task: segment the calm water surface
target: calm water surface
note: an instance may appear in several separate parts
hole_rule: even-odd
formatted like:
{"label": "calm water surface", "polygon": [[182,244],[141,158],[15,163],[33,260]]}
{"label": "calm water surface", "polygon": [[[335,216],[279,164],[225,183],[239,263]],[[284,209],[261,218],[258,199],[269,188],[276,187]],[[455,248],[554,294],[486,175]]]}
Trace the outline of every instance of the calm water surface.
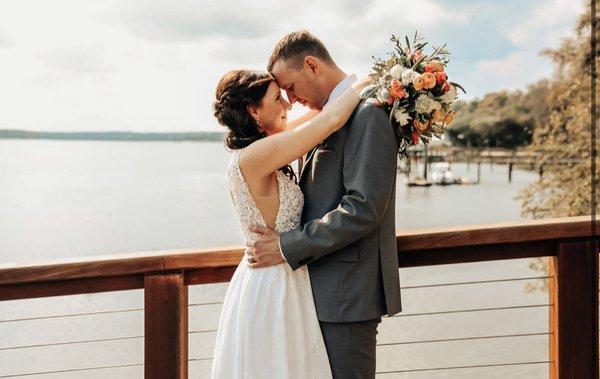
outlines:
{"label": "calm water surface", "polygon": [[[226,176],[229,154],[220,143],[108,142],[82,141],[0,140],[0,263],[44,261],[54,259],[131,252],[234,245],[241,244],[235,213],[230,202]],[[380,327],[379,343],[402,343],[378,348],[378,371],[405,371],[379,376],[386,378],[499,378],[511,375],[517,378],[547,378],[548,366],[543,363],[485,368],[455,368],[466,366],[547,361],[547,335],[442,341],[435,340],[547,332],[547,295],[539,292],[527,293],[523,288],[536,280],[525,280],[446,286],[427,285],[540,276],[529,267],[530,260],[516,260],[405,269],[400,271],[404,309],[400,316],[384,320]],[[143,346],[143,291],[130,291],[5,302],[0,305],[0,348],[0,376],[45,372],[41,378],[142,378]],[[512,183],[508,183],[506,166],[482,165],[482,183],[470,186],[434,186],[427,188],[408,188],[400,175],[397,191],[397,230],[405,230],[434,227],[492,223],[521,219],[519,205],[513,198],[519,189],[537,178],[535,173],[515,170]],[[222,301],[227,284],[190,287],[190,377],[203,378],[209,375],[215,328],[218,323],[220,304],[204,304]],[[441,311],[504,307],[536,304],[540,307],[434,314]],[[476,165],[455,164],[452,171],[476,179]],[[120,312],[43,319],[47,316],[108,311]],[[107,366],[103,369],[65,372],[56,371]],[[60,343],[98,339],[110,340],[71,344]],[[447,367],[455,369],[420,371],[413,370]]]}

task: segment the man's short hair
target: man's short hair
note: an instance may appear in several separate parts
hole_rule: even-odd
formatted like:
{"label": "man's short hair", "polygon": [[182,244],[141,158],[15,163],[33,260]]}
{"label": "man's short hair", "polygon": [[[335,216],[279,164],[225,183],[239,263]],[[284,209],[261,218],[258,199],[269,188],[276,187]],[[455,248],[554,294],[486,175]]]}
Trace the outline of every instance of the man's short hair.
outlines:
{"label": "man's short hair", "polygon": [[308,55],[316,57],[330,64],[335,64],[324,44],[316,37],[306,30],[301,30],[295,32],[289,33],[280,40],[275,47],[269,59],[267,70],[271,72],[276,62],[281,60],[289,62],[293,68],[298,69],[302,67],[304,59]]}

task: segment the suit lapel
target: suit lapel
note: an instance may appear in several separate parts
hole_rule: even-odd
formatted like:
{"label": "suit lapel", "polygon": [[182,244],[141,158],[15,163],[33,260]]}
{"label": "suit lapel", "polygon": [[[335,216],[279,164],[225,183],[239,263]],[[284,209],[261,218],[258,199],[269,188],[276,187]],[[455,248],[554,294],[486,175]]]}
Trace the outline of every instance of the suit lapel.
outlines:
{"label": "suit lapel", "polygon": [[303,163],[302,168],[300,175],[300,180],[302,180],[305,170],[306,172],[307,166],[308,166],[316,151],[319,146],[314,147],[309,153],[305,162]]}

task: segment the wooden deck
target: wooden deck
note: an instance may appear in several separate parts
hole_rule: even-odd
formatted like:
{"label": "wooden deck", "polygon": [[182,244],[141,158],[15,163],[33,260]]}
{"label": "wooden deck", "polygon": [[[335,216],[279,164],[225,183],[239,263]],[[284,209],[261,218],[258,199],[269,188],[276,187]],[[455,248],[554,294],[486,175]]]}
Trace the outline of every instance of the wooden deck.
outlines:
{"label": "wooden deck", "polygon": [[[546,256],[550,257],[549,310],[549,378],[598,378],[599,371],[598,336],[598,254],[600,250],[598,236],[593,234],[600,224],[592,225],[591,216],[460,227],[428,229],[399,233],[397,239],[400,267],[410,267]],[[99,256],[30,264],[0,264],[0,301],[41,297],[138,289],[144,288],[145,340],[145,378],[187,378],[188,362],[188,285],[228,282],[243,254],[241,247],[227,248],[178,251],[167,251]]]}

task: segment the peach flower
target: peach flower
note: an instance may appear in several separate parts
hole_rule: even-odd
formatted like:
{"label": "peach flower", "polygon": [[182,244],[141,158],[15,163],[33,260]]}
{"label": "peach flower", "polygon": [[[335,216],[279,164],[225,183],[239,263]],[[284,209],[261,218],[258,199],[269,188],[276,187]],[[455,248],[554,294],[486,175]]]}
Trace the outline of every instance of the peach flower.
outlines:
{"label": "peach flower", "polygon": [[425,65],[425,71],[428,72],[443,72],[444,70],[444,66],[442,62],[438,60],[432,60]]}
{"label": "peach flower", "polygon": [[412,83],[415,89],[416,90],[418,91],[423,89],[424,87],[424,82],[421,76],[418,76],[413,79]]}
{"label": "peach flower", "polygon": [[457,112],[451,111],[445,116],[444,121],[444,122],[446,125],[450,125],[453,121],[455,117],[456,113]]}
{"label": "peach flower", "polygon": [[429,89],[431,89],[435,87],[436,83],[436,78],[434,74],[430,72],[427,72],[421,75],[422,80],[423,78],[424,88]]}
{"label": "peach flower", "polygon": [[437,123],[443,120],[442,114],[440,110],[436,110],[433,114],[431,121],[433,123]]}
{"label": "peach flower", "polygon": [[422,133],[423,132],[427,129],[428,125],[428,123],[429,122],[425,121],[422,122],[417,119],[416,118],[413,122],[414,127],[420,132]]}
{"label": "peach flower", "polygon": [[447,74],[444,72],[435,72],[434,75],[435,73],[436,82],[439,83],[445,83],[447,80]]}
{"label": "peach flower", "polygon": [[405,97],[409,95],[408,94],[405,89],[402,85],[400,81],[399,81],[395,79],[391,81],[391,88],[390,86],[389,92],[392,98],[396,99],[400,99]]}

